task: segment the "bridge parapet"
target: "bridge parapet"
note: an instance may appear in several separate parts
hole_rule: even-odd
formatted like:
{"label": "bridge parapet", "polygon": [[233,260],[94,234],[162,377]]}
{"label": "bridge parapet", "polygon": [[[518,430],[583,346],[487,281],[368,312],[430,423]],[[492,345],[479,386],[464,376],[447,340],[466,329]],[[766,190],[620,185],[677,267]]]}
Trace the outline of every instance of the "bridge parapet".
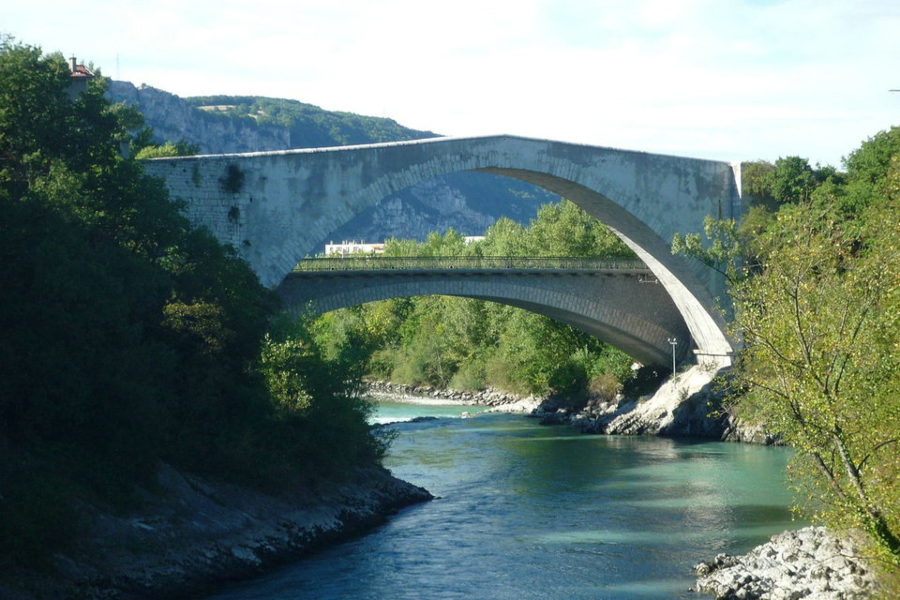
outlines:
{"label": "bridge parapet", "polygon": [[504,256],[428,257],[347,256],[349,257],[323,257],[300,260],[293,272],[349,270],[450,270],[533,269],[556,270],[618,271],[646,274],[652,273],[642,261],[630,259],[613,259],[594,257],[526,257]]}

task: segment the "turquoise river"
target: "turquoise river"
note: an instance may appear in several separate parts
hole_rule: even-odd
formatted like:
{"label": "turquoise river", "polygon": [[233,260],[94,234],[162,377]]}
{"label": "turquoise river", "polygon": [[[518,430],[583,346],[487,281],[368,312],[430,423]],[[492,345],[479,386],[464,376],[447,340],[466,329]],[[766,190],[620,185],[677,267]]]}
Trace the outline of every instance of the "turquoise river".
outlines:
{"label": "turquoise river", "polygon": [[[583,435],[566,426],[543,426],[523,415],[485,414],[472,418],[459,418],[463,411],[477,412],[477,408],[421,402],[381,403],[376,421],[392,423],[399,433],[386,464],[399,477],[429,489],[438,499],[406,510],[366,536],[329,549],[275,573],[213,596],[214,600],[409,599],[695,599],[691,566],[722,552],[743,553],[779,531],[804,526],[791,520],[789,493],[783,480],[790,450],[698,440]],[[434,420],[407,422],[413,416],[438,416]]]}

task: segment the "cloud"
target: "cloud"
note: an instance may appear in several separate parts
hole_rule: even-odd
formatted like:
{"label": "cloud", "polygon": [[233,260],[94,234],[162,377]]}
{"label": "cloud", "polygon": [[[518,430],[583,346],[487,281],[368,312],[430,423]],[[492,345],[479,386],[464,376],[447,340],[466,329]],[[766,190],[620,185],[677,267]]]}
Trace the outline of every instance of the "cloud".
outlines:
{"label": "cloud", "polygon": [[185,95],[232,93],[293,98],[327,108],[393,118],[407,126],[455,135],[509,133],[673,153],[700,153],[718,158],[775,157],[791,151],[833,164],[865,138],[897,121],[900,99],[885,90],[900,86],[893,60],[900,52],[900,3],[874,0],[555,0],[461,0],[439,3],[404,0],[259,0],[255,2],[162,0],[152,5],[95,0],[66,5],[46,0],[36,0],[7,7],[4,27],[23,40],[94,61],[108,74]]}

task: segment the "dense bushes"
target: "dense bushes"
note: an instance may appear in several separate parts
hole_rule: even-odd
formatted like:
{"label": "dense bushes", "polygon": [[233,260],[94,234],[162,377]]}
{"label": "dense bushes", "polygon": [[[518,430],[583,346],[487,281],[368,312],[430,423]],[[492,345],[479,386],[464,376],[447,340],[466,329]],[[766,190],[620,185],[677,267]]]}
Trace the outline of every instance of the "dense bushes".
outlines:
{"label": "dense bushes", "polygon": [[[368,406],[353,396],[358,389],[347,353],[336,346],[330,361],[307,341],[291,342],[294,332],[283,326],[262,341],[279,303],[272,292],[262,287],[248,265],[204,231],[192,230],[160,182],[145,176],[138,162],[120,153],[136,131],[139,142],[147,138],[139,113],[105,101],[103,77],[91,79],[85,92],[71,97],[69,71],[63,58],[3,38],[0,47],[0,391],[0,566],[33,559],[71,539],[74,503],[83,498],[126,504],[135,483],[153,484],[160,459],[196,472],[265,485],[312,477],[330,476],[351,465],[379,459],[384,442],[370,438],[366,421]],[[309,376],[278,385],[274,381],[299,364]],[[285,393],[308,399],[304,405],[286,403]]]}

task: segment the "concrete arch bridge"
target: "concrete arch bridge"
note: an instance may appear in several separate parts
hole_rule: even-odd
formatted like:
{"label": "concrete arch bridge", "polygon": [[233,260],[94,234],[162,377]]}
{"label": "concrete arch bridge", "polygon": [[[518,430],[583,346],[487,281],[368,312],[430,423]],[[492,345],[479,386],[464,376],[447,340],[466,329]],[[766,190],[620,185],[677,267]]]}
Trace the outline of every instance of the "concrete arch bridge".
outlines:
{"label": "concrete arch bridge", "polygon": [[446,259],[307,259],[285,278],[279,289],[288,309],[298,313],[310,311],[316,314],[384,299],[428,295],[445,295],[481,299],[525,309],[573,326],[617,347],[644,364],[670,365],[672,358],[670,339],[679,339],[678,358],[685,357],[689,348],[689,332],[677,308],[651,271],[639,261],[623,261],[596,259],[528,259],[503,257],[476,260]]}
{"label": "concrete arch bridge", "polygon": [[[172,196],[185,201],[187,215],[194,224],[205,226],[221,241],[235,246],[267,286],[279,286],[289,300],[298,276],[290,275],[300,259],[318,252],[316,245],[368,206],[397,191],[436,176],[461,171],[478,171],[502,175],[535,184],[570,200],[606,225],[629,246],[661,285],[657,286],[620,286],[615,295],[586,284],[590,277],[577,278],[586,302],[637,304],[647,301],[650,287],[660,287],[668,298],[652,301],[673,306],[699,360],[725,366],[730,363],[733,350],[716,300],[725,296],[724,281],[708,268],[671,254],[670,241],[675,233],[701,232],[705,216],[741,219],[740,164],[660,155],[503,135],[471,138],[444,138],[372,145],[243,154],[195,156],[147,161],[147,172],[164,179]],[[464,288],[460,277],[455,294],[481,298],[496,297],[557,318],[582,319],[574,310],[562,315],[551,300],[516,298],[509,282],[491,281],[485,277],[471,277]],[[659,341],[649,333],[638,335],[648,357],[658,353]],[[422,273],[420,289],[438,290],[436,275]],[[678,327],[667,324],[660,328],[672,334]],[[544,275],[545,285],[553,275]]]}

